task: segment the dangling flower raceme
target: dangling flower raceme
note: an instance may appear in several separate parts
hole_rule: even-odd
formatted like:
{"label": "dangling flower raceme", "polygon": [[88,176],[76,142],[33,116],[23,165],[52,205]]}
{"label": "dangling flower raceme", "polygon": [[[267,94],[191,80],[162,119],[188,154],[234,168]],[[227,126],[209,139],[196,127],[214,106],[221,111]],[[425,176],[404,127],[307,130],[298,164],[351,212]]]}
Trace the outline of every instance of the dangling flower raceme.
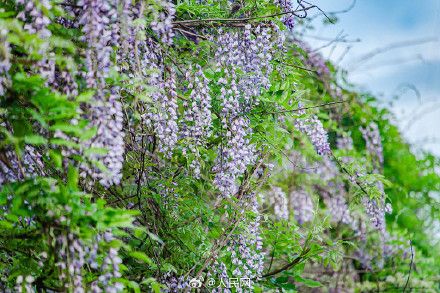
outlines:
{"label": "dangling flower raceme", "polygon": [[186,280],[184,276],[176,276],[174,273],[168,272],[159,278],[160,282],[166,286],[167,287],[161,290],[162,292],[171,293],[177,293],[189,288],[189,285],[188,280]]}
{"label": "dangling flower raceme", "polygon": [[34,177],[44,175],[44,165],[43,161],[42,156],[33,146],[26,145],[23,153],[20,159],[18,157],[16,153],[10,150],[3,153],[4,155],[0,161],[0,186],[3,184]]}
{"label": "dangling flower raceme", "polygon": [[186,74],[186,79],[190,80],[188,88],[191,92],[188,99],[184,101],[183,105],[185,109],[183,121],[181,128],[181,136],[189,142],[184,148],[184,152],[191,152],[195,157],[191,162],[191,168],[195,177],[199,179],[200,173],[200,157],[198,148],[204,145],[207,139],[211,134],[212,123],[211,102],[210,90],[208,85],[209,81],[205,76],[200,66],[198,64],[195,74],[191,75],[192,67],[190,67]]}
{"label": "dangling flower raceme", "polygon": [[363,129],[361,126],[360,130],[364,139],[366,143],[367,150],[374,159],[375,167],[377,170],[383,163],[383,149],[382,145],[380,132],[377,124],[373,122]]}
{"label": "dangling flower raceme", "polygon": [[330,146],[328,140],[328,135],[323,126],[321,121],[315,116],[311,116],[313,117],[303,119],[299,118],[295,120],[295,127],[300,131],[308,136],[312,143],[317,153],[322,156],[330,156],[331,152]]}
{"label": "dangling flower raceme", "polygon": [[51,32],[48,28],[48,26],[51,22],[48,16],[43,13],[43,10],[51,10],[50,0],[17,0],[17,5],[23,5],[24,9],[17,15],[17,18],[25,22],[24,29],[33,34],[38,34],[40,38],[45,39],[49,38],[51,36]]}
{"label": "dangling flower raceme", "polygon": [[285,193],[280,187],[274,186],[273,186],[268,195],[269,203],[274,209],[274,214],[278,219],[282,219],[287,220],[289,217],[288,201],[287,197]]}
{"label": "dangling flower raceme", "polygon": [[[282,42],[283,38],[279,38],[275,45],[270,42],[271,36],[270,29],[258,27],[254,29],[259,35],[256,39],[252,38],[251,25],[246,25],[244,32],[224,32],[220,30],[220,34],[213,41],[218,45],[214,57],[217,63],[217,70],[223,73],[224,77],[220,78],[218,82],[220,86],[221,120],[224,137],[224,142],[219,149],[214,170],[216,174],[214,183],[224,197],[233,195],[237,190],[236,179],[243,174],[247,167],[255,162],[255,151],[254,146],[250,144],[249,138],[252,134],[248,119],[243,113],[250,110],[253,105],[255,97],[260,94],[262,89],[271,86],[267,77],[271,72],[272,68],[270,61],[273,54],[272,50]],[[272,32],[278,32],[274,28]]]}
{"label": "dangling flower raceme", "polygon": [[145,121],[148,126],[154,129],[156,137],[158,141],[158,147],[159,151],[169,157],[171,157],[178,140],[179,135],[178,118],[178,110],[176,86],[176,75],[172,68],[170,68],[168,77],[165,81],[158,80],[159,91],[152,94],[152,98],[153,102],[156,107],[155,112],[151,111],[144,114]]}
{"label": "dangling flower raceme", "polygon": [[314,204],[312,199],[306,191],[300,189],[298,190],[294,190],[290,192],[289,197],[290,208],[294,211],[294,216],[297,221],[300,225],[312,221],[314,217]]}
{"label": "dangling flower raceme", "polygon": [[293,38],[293,42],[300,48],[305,52],[306,56],[300,55],[300,57],[306,66],[307,66],[311,69],[316,71],[317,74],[321,77],[325,77],[330,75],[330,71],[323,56],[317,51],[312,48],[309,44],[303,41],[296,38]]}
{"label": "dangling flower raceme", "polygon": [[174,19],[176,11],[174,5],[171,1],[167,0],[162,0],[158,3],[163,9],[160,11],[153,10],[154,18],[151,24],[151,27],[154,32],[160,36],[162,42],[167,45],[172,45],[173,41],[174,33],[172,22]]}
{"label": "dangling flower raceme", "polygon": [[[65,289],[73,288],[75,293],[89,292],[88,289],[90,285],[90,292],[122,292],[125,287],[120,283],[113,281],[113,279],[122,277],[119,266],[122,262],[117,249],[110,247],[105,255],[100,266],[97,259],[99,251],[99,243],[109,243],[115,239],[111,232],[105,232],[101,235],[98,235],[96,239],[93,243],[87,243],[78,238],[78,236],[72,233],[59,235],[56,240],[57,261],[56,265],[61,272],[59,276],[60,280],[65,282]],[[86,265],[99,273],[97,279],[90,283],[83,278],[85,274],[83,269]]]}
{"label": "dangling flower raceme", "polygon": [[[264,253],[262,250],[262,239],[260,235],[260,217],[257,200],[254,194],[245,197],[250,203],[250,209],[255,215],[255,219],[251,220],[243,233],[234,236],[228,244],[227,251],[231,253],[231,259],[232,263],[235,267],[232,274],[236,277],[244,279],[250,279],[252,283],[254,279],[257,280],[262,276],[264,265]],[[250,288],[252,288],[252,284],[250,284]]]}
{"label": "dangling flower raceme", "polygon": [[89,159],[101,162],[105,168],[105,170],[98,169],[98,167],[91,167],[87,165],[83,165],[83,169],[82,176],[88,175],[97,180],[104,186],[108,186],[119,183],[122,177],[121,170],[122,170],[124,149],[124,141],[122,105],[119,99],[118,89],[115,87],[110,90],[104,90],[99,93],[95,94],[94,100],[94,104],[90,111],[91,126],[96,127],[97,131],[95,137],[85,143],[85,148],[107,149],[106,155],[96,154],[90,154]]}
{"label": "dangling flower raceme", "polygon": [[82,26],[83,35],[82,40],[87,44],[86,55],[86,63],[87,71],[86,76],[87,86],[90,88],[95,88],[102,89],[105,85],[105,79],[108,75],[113,65],[111,58],[112,49],[110,45],[112,40],[112,23],[116,21],[117,16],[116,9],[111,1],[105,0],[80,0],[77,5],[82,7],[78,24]]}
{"label": "dangling flower raceme", "polygon": [[[392,212],[391,204],[385,202],[385,194],[384,187],[382,182],[377,182],[376,186],[380,194],[380,198],[371,199],[366,197],[362,199],[367,214],[370,218],[371,223],[381,234],[383,239],[385,238],[386,230],[385,214]],[[359,128],[366,143],[366,147],[368,152],[373,159],[373,173],[379,173],[383,163],[383,150],[380,132],[377,124],[373,122],[364,128]]]}
{"label": "dangling flower raceme", "polygon": [[104,186],[108,186],[119,183],[122,177],[121,171],[123,163],[124,141],[122,104],[120,100],[119,91],[117,87],[108,88],[105,80],[108,76],[114,65],[111,59],[112,48],[111,43],[114,38],[114,25],[118,15],[112,1],[85,0],[80,0],[78,6],[82,7],[80,14],[79,23],[82,27],[83,36],[82,39],[87,44],[86,55],[86,60],[87,72],[85,76],[88,88],[93,88],[97,90],[95,94],[89,110],[88,117],[90,121],[90,127],[95,127],[97,130],[95,137],[84,143],[84,149],[93,148],[102,148],[106,149],[107,153],[103,155],[99,154],[92,154],[89,159],[93,161],[98,161],[105,169],[95,166],[89,166],[83,163],[83,176],[88,175],[97,180]]}
{"label": "dangling flower raceme", "polygon": [[295,23],[294,18],[295,16],[293,12],[294,12],[294,5],[292,0],[275,0],[275,3],[281,8],[282,12],[287,14],[282,16],[282,21],[286,27],[290,30],[293,30]]}
{"label": "dangling flower raceme", "polygon": [[10,58],[10,45],[7,41],[8,30],[5,28],[0,28],[0,96],[4,96],[6,92],[6,89],[9,87],[10,83],[9,76],[8,72],[11,67]]}

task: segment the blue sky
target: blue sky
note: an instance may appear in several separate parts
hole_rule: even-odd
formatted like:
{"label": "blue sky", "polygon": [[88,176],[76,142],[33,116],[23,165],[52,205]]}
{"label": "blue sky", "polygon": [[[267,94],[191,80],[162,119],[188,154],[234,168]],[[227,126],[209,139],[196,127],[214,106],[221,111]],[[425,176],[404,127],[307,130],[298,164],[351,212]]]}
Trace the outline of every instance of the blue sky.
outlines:
{"label": "blue sky", "polygon": [[[319,40],[314,37],[322,37],[333,38],[341,34],[347,40],[360,40],[359,42],[335,43],[320,50],[324,56],[329,58],[336,62],[344,55],[340,65],[349,71],[349,80],[359,85],[360,89],[368,90],[379,96],[384,105],[388,105],[395,114],[397,123],[405,136],[414,146],[429,150],[440,155],[440,0],[357,0],[353,9],[347,13],[338,15],[339,19],[337,25],[323,26],[321,18],[314,22],[316,30],[309,33],[308,41],[316,48],[327,45],[329,41]],[[338,11],[349,7],[353,0],[314,0],[313,2],[325,11]],[[419,43],[408,46],[403,46],[378,54],[364,62],[358,62],[362,57],[374,50],[401,43]],[[394,101],[392,97],[400,93],[400,98]]]}

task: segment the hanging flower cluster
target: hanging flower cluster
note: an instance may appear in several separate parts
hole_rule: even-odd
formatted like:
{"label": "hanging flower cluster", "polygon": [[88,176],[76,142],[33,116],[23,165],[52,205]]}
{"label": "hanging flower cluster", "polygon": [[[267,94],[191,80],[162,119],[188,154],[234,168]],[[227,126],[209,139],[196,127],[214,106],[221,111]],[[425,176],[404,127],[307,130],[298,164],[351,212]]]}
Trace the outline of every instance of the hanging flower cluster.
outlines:
{"label": "hanging flower cluster", "polygon": [[193,69],[190,67],[186,74],[186,79],[190,81],[188,88],[191,92],[188,99],[183,102],[183,105],[185,109],[184,114],[183,124],[181,127],[181,136],[189,140],[188,151],[194,155],[195,159],[191,161],[191,165],[190,166],[193,171],[195,177],[199,179],[200,173],[200,161],[201,159],[198,152],[198,148],[204,145],[207,138],[211,136],[212,121],[210,89],[208,85],[209,81],[205,76],[200,66],[196,65],[197,69],[193,77],[190,76]]}
{"label": "hanging flower cluster", "polygon": [[7,151],[3,153],[2,160],[0,160],[0,185],[7,183],[34,177],[39,176],[44,174],[44,166],[41,155],[34,147],[27,145],[22,155],[21,159],[18,159],[17,154],[12,151]]}
{"label": "hanging flower cluster", "polygon": [[175,13],[175,9],[174,5],[171,1],[167,0],[161,0],[158,4],[162,7],[162,11],[153,10],[154,18],[150,25],[152,29],[156,34],[160,36],[162,42],[167,45],[172,45],[173,41],[174,33],[172,23],[174,19]]}
{"label": "hanging flower cluster", "polygon": [[[379,230],[383,237],[386,233],[386,229],[385,214],[392,212],[392,208],[390,204],[385,202],[385,196],[384,187],[382,182],[377,182],[376,184],[377,188],[380,193],[380,198],[377,199],[363,198],[363,202],[367,214],[370,218],[372,225],[378,230]],[[374,168],[373,172],[378,174],[383,162],[383,150],[381,140],[381,136],[377,124],[372,122],[365,128],[360,128],[361,132],[366,143],[367,150],[369,154],[373,157]]]}
{"label": "hanging flower cluster", "polygon": [[71,233],[64,235],[57,236],[55,249],[57,250],[57,256],[58,260],[56,265],[62,273],[59,276],[60,280],[64,282],[66,289],[71,288],[75,288],[74,292],[86,292],[86,289],[84,288],[85,280],[83,280],[83,270],[85,265],[89,266],[90,268],[101,272],[97,280],[91,283],[90,288],[92,292],[120,292],[123,288],[123,284],[116,282],[112,282],[113,278],[117,278],[122,277],[118,266],[123,262],[119,256],[116,248],[109,248],[108,252],[103,260],[100,266],[97,259],[99,246],[100,241],[110,243],[114,238],[110,232],[105,232],[103,236],[99,236],[94,243],[86,244],[75,235]]}
{"label": "hanging flower cluster", "polygon": [[218,288],[213,289],[212,292],[215,293],[230,293],[231,291],[231,285],[229,281],[229,277],[228,273],[227,268],[224,262],[221,262],[215,261],[210,271],[208,272],[207,277],[209,278],[213,278],[214,280],[218,280],[219,285]]}
{"label": "hanging flower cluster", "polygon": [[356,230],[356,222],[350,213],[350,210],[346,201],[347,194],[345,186],[343,182],[339,180],[340,176],[339,170],[334,162],[327,157],[324,157],[315,170],[315,173],[323,180],[324,188],[319,190],[327,209],[328,213],[332,216],[332,221],[349,225]]}
{"label": "hanging flower cluster", "polygon": [[26,23],[23,28],[32,34],[38,34],[40,38],[46,39],[51,36],[51,31],[47,27],[51,22],[49,18],[43,13],[43,9],[47,11],[51,8],[50,2],[47,0],[41,0],[37,1],[31,0],[16,0],[17,5],[22,5],[24,9],[16,17]]}
{"label": "hanging flower cluster", "polygon": [[89,119],[91,122],[91,126],[97,129],[96,137],[85,143],[84,148],[103,148],[107,150],[106,155],[95,154],[91,155],[90,160],[100,162],[104,168],[84,166],[83,176],[88,175],[97,180],[104,186],[108,186],[119,183],[122,177],[121,171],[122,169],[124,149],[124,139],[122,105],[120,99],[119,92],[116,87],[111,88],[107,88],[105,80],[114,66],[111,56],[113,50],[111,46],[117,35],[114,31],[114,27],[117,20],[117,12],[116,8],[111,1],[81,0],[78,5],[82,6],[78,23],[82,28],[83,36],[83,40],[87,45],[85,60],[86,59],[87,72],[85,77],[88,88],[93,88],[97,90],[94,96],[93,102],[89,110]]}
{"label": "hanging flower cluster", "polygon": [[283,190],[279,187],[275,186],[273,186],[269,195],[268,194],[269,203],[274,209],[274,214],[277,218],[287,220],[289,217],[288,200],[286,195]]}
{"label": "hanging flower cluster", "polygon": [[294,216],[297,222],[301,225],[305,223],[313,220],[314,216],[314,211],[315,207],[312,199],[306,191],[300,189],[298,190],[294,190],[290,192],[289,197],[289,201],[291,208],[294,212]]}
{"label": "hanging flower cluster", "polygon": [[330,75],[330,71],[323,56],[319,52],[315,50],[307,43],[301,40],[295,38],[293,41],[295,44],[305,52],[307,57],[300,55],[300,57],[306,66],[311,69],[316,71],[316,72],[320,77],[324,77]]}
{"label": "hanging flower cluster", "polygon": [[231,275],[241,278],[253,280],[258,280],[261,276],[264,266],[264,254],[262,251],[262,239],[260,235],[260,217],[258,209],[258,203],[254,195],[250,196],[251,206],[251,211],[255,213],[256,217],[249,224],[246,230],[232,238],[226,250],[231,253],[231,260],[235,268]]}
{"label": "hanging flower cluster", "polygon": [[377,124],[373,122],[363,129],[361,126],[360,130],[364,139],[366,143],[366,147],[369,154],[374,158],[375,166],[374,166],[376,170],[382,166],[383,162],[383,149],[382,145],[380,132]]}
{"label": "hanging flower cluster", "polygon": [[282,16],[282,21],[287,28],[291,30],[293,30],[295,22],[294,19],[294,8],[293,1],[291,0],[276,0],[275,3],[281,8],[283,13],[287,13],[286,14]]}
{"label": "hanging flower cluster", "polygon": [[[313,117],[304,119],[299,118],[295,120],[295,127],[300,131],[308,136],[312,143],[317,153],[322,156],[329,156],[331,153],[330,146],[328,140],[328,135],[323,126],[321,121],[315,116],[311,116]],[[305,112],[301,111],[300,110],[299,115],[301,115]]]}
{"label": "hanging flower cluster", "polygon": [[161,290],[164,292],[168,292],[172,293],[177,292],[175,293],[180,292],[185,289],[189,287],[188,280],[187,282],[183,276],[181,276],[177,277],[176,275],[170,272],[168,272],[161,276],[160,281],[160,282],[166,286],[166,289]]}
{"label": "hanging flower cluster", "polygon": [[[262,91],[270,86],[269,79],[272,70],[271,60],[275,50],[284,42],[284,36],[278,32],[276,26],[272,29],[258,26],[252,30],[251,25],[246,25],[243,32],[227,32],[219,31],[217,38],[213,40],[217,45],[214,59],[217,63],[217,70],[225,76],[219,79],[221,107],[221,121],[224,139],[224,143],[220,146],[214,171],[216,175],[214,182],[224,197],[231,196],[237,192],[236,179],[245,172],[247,166],[255,163],[255,149],[248,138],[252,133],[246,113],[254,104],[259,103],[255,99]],[[257,36],[252,38],[252,32]]]}
{"label": "hanging flower cluster", "polygon": [[4,28],[0,28],[0,95],[4,95],[6,91],[6,89],[9,85],[9,81],[8,72],[11,66],[10,59],[10,46],[6,39],[8,31]]}
{"label": "hanging flower cluster", "polygon": [[158,145],[159,151],[166,155],[167,157],[171,157],[174,149],[177,143],[179,131],[178,127],[177,104],[176,81],[175,72],[171,69],[169,69],[169,74],[168,78],[160,82],[159,85],[164,88],[159,88],[160,93],[154,93],[152,97],[153,101],[157,106],[157,113],[145,113],[147,125],[151,125],[155,130],[156,136],[158,140]]}
{"label": "hanging flower cluster", "polygon": [[329,191],[324,192],[322,193],[323,199],[328,211],[331,215],[334,222],[352,225],[352,227],[356,227],[347,204],[345,196],[346,196],[345,187],[340,183],[336,183],[330,182],[328,185]]}

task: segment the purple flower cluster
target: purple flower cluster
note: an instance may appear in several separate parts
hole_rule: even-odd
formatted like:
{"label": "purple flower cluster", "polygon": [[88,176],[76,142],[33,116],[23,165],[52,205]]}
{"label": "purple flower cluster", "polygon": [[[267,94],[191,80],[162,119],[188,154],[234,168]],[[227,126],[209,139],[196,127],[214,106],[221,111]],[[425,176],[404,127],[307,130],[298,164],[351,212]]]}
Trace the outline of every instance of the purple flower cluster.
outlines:
{"label": "purple flower cluster", "polygon": [[101,266],[101,271],[105,273],[100,276],[98,280],[103,285],[104,290],[98,292],[106,292],[113,293],[122,292],[124,288],[123,284],[118,282],[112,282],[112,278],[119,278],[122,276],[119,270],[119,266],[122,262],[122,261],[118,254],[118,250],[114,248],[110,248],[106,256],[103,261],[102,268]]}
{"label": "purple flower cluster", "polygon": [[[142,5],[131,4],[131,1],[125,0],[123,4],[123,13],[120,25],[121,35],[121,44],[117,56],[120,69],[127,77],[125,89],[134,96],[141,94],[149,97],[141,100],[141,116],[143,123],[157,140],[158,150],[167,157],[171,157],[179,137],[176,74],[173,68],[165,66],[162,56],[160,45],[151,38],[147,37],[148,29],[143,22],[135,22],[136,18],[141,18],[143,13]],[[163,0],[164,11],[160,12],[155,11],[157,18],[151,25],[156,32],[161,35],[165,44],[171,45],[173,35],[171,21],[174,16],[173,4]]]}
{"label": "purple flower cluster", "polygon": [[37,65],[40,75],[46,80],[46,84],[52,85],[55,81],[55,68],[56,70],[55,63],[55,55],[53,52],[49,52],[43,59],[39,61]]}
{"label": "purple flower cluster", "polygon": [[86,265],[92,269],[97,270],[100,274],[97,280],[93,281],[90,285],[90,292],[98,293],[105,292],[110,292],[114,293],[123,291],[124,286],[120,283],[111,281],[112,279],[122,277],[118,266],[123,262],[118,254],[118,250],[114,248],[109,248],[108,252],[102,262],[100,267],[97,260],[99,245],[101,241],[108,243],[114,239],[113,235],[109,232],[105,232],[102,236],[98,235],[97,239],[93,243],[87,244],[79,239],[77,236],[71,233],[58,235],[56,242],[57,258],[56,266],[60,269],[59,281],[63,281],[66,289],[73,288],[73,292],[78,293],[86,292],[87,284],[88,281],[83,279],[84,272],[83,271]]}
{"label": "purple flower cluster", "polygon": [[[344,135],[342,136],[337,138],[336,144],[338,149],[347,152],[353,150],[353,141],[350,135]],[[353,161],[353,158],[349,156],[343,156],[342,155],[341,160],[344,164],[347,164]]]}
{"label": "purple flower cluster", "polygon": [[197,70],[191,77],[192,67],[190,67],[186,74],[186,79],[190,81],[188,88],[191,92],[189,96],[189,99],[184,101],[183,105],[185,109],[184,113],[183,124],[181,128],[181,136],[188,140],[188,146],[184,150],[192,153],[196,157],[191,162],[190,167],[196,179],[200,177],[200,158],[197,147],[202,146],[211,134],[212,121],[211,114],[211,101],[210,90],[208,85],[209,81],[205,76],[200,66],[197,64]]}
{"label": "purple flower cluster", "polygon": [[79,0],[77,5],[81,7],[81,14],[78,23],[82,27],[83,37],[83,41],[87,44],[86,57],[86,61],[87,71],[86,76],[87,86],[90,88],[95,88],[102,90],[105,85],[105,80],[113,65],[111,58],[112,49],[111,45],[112,39],[112,24],[117,20],[117,12],[111,1],[107,0]]}
{"label": "purple flower cluster", "polygon": [[[283,13],[287,13],[282,17],[282,21],[286,27],[290,30],[293,30],[295,22],[294,23],[294,18],[295,16],[293,12],[294,10],[294,5],[292,0],[275,0],[275,3],[281,8]],[[288,12],[292,12],[293,13],[288,13]]]}
{"label": "purple flower cluster", "polygon": [[222,262],[218,263],[220,262],[215,261],[213,265],[207,275],[208,278],[214,278],[214,280],[218,280],[219,284],[219,288],[212,289],[212,293],[231,293],[232,291],[230,290],[231,286],[229,281],[229,277],[226,265]]}
{"label": "purple flower cluster", "polygon": [[52,82],[52,86],[59,91],[69,97],[74,97],[78,95],[78,85],[76,81],[75,80],[75,72],[72,70],[64,70],[58,71],[56,70],[54,74],[54,79]]}
{"label": "purple flower cluster", "polygon": [[342,183],[329,182],[327,191],[321,193],[323,199],[328,211],[332,217],[332,221],[349,225],[353,228],[355,228],[356,224],[351,214],[346,202],[346,197],[345,199],[346,193],[345,188]]}
{"label": "purple flower cluster", "polygon": [[295,127],[300,131],[308,136],[312,143],[317,153],[322,156],[330,156],[331,152],[330,146],[328,140],[328,135],[321,122],[316,116],[311,116],[313,117],[303,119],[299,118],[295,120]]}
{"label": "purple flower cluster", "polygon": [[274,48],[278,43],[271,42],[272,34],[270,29],[257,27],[254,31],[258,37],[252,38],[252,25],[246,25],[243,32],[224,32],[220,30],[218,35],[214,42],[218,45],[215,54],[215,59],[217,63],[217,70],[225,75],[218,82],[221,88],[220,98],[222,102],[221,119],[225,143],[219,148],[216,164],[213,170],[216,174],[214,183],[224,197],[230,196],[236,193],[237,187],[236,179],[243,174],[247,167],[255,162],[255,151],[254,146],[250,144],[249,137],[252,133],[248,119],[242,114],[250,109],[256,96],[265,88],[269,87],[269,76],[272,70],[270,63]]}
{"label": "purple flower cluster", "polygon": [[326,63],[326,61],[320,53],[314,50],[310,47],[310,45],[303,41],[302,40],[294,39],[295,44],[303,50],[306,54],[306,56],[299,56],[302,58],[305,65],[314,70],[316,70],[317,74],[321,77],[326,76],[330,74],[330,71]]}
{"label": "purple flower cluster", "polygon": [[43,10],[50,10],[51,8],[50,2],[47,0],[40,0],[36,1],[32,0],[16,0],[17,5],[23,5],[24,9],[17,16],[17,18],[25,22],[24,29],[33,34],[38,34],[40,38],[45,39],[49,38],[51,36],[51,32],[47,28],[51,21],[43,12]]}
{"label": "purple flower cluster", "polygon": [[365,208],[366,213],[370,218],[370,222],[374,228],[376,228],[383,236],[386,232],[386,228],[385,213],[391,213],[392,209],[391,204],[385,203],[383,198],[379,200],[377,199],[370,199],[365,197],[361,200]]}
{"label": "purple flower cluster", "polygon": [[260,278],[263,271],[264,259],[264,254],[262,251],[262,239],[260,235],[260,217],[258,209],[258,204],[255,196],[251,196],[251,210],[256,214],[256,218],[251,221],[244,233],[237,235],[231,239],[227,248],[227,251],[231,253],[231,260],[235,268],[232,273],[235,278],[248,278],[252,280]]}
{"label": "purple flower cluster", "polygon": [[347,135],[343,135],[345,136],[338,137],[336,144],[337,148],[343,150],[353,150],[353,141],[351,137],[352,136]]}
{"label": "purple flower cluster", "polygon": [[322,180],[324,184],[324,188],[318,190],[327,208],[327,212],[331,215],[333,222],[346,224],[351,226],[356,231],[356,221],[352,216],[346,201],[347,194],[344,183],[340,181],[340,173],[338,168],[332,160],[325,156],[315,169],[315,174],[319,176],[320,180]]}
{"label": "purple flower cluster", "polygon": [[189,287],[189,284],[187,280],[185,280],[185,276],[181,276],[177,277],[174,273],[168,272],[159,278],[159,282],[163,284],[167,287],[166,289],[162,289],[161,292],[172,293],[178,293]]}
{"label": "purple flower cluster", "polygon": [[11,66],[10,59],[10,45],[7,41],[7,39],[8,31],[4,28],[0,28],[0,96],[4,96],[6,92],[6,88],[8,88],[10,82],[8,74],[9,70]]}
{"label": "purple flower cluster", "polygon": [[278,219],[282,219],[287,220],[289,217],[288,201],[287,197],[285,193],[280,187],[274,186],[273,186],[270,192],[269,197],[269,203],[274,209],[274,214]]}
{"label": "purple flower cluster", "polygon": [[123,163],[124,145],[123,118],[122,105],[120,101],[119,92],[116,87],[108,89],[105,80],[109,75],[110,71],[114,65],[111,59],[112,49],[111,44],[115,39],[117,34],[115,30],[117,19],[117,10],[112,1],[92,0],[80,0],[77,6],[81,6],[80,15],[78,23],[81,26],[83,34],[83,41],[87,44],[86,55],[86,65],[87,69],[86,78],[87,86],[97,90],[93,101],[89,110],[88,117],[90,121],[90,127],[95,127],[97,130],[95,137],[84,143],[84,149],[95,148],[103,148],[108,152],[104,155],[95,153],[88,158],[93,161],[97,161],[106,168],[103,170],[96,166],[93,167],[83,164],[83,176],[90,175],[94,180],[98,180],[102,185],[107,187],[113,184],[118,184],[122,177],[121,171]]}
{"label": "purple flower cluster", "polygon": [[29,275],[25,277],[24,277],[20,275],[16,277],[16,285],[14,288],[15,292],[22,293],[27,293],[34,292],[33,285],[32,285],[35,280],[35,279],[33,276]]}
{"label": "purple flower cluster", "polygon": [[91,176],[94,180],[98,180],[100,184],[107,187],[119,183],[122,178],[121,170],[123,165],[124,143],[123,119],[122,104],[119,96],[118,89],[115,87],[110,90],[103,90],[95,95],[95,100],[89,115],[92,127],[96,127],[97,132],[94,138],[84,144],[85,149],[91,148],[104,149],[108,152],[104,155],[97,153],[92,154],[88,157],[93,161],[99,161],[105,167],[105,171],[96,167],[90,167],[84,164],[82,174],[83,178],[87,175]]}
{"label": "purple flower cluster", "polygon": [[160,0],[158,4],[162,7],[162,11],[157,11],[157,9],[152,10],[154,19],[150,24],[153,31],[160,36],[162,42],[167,45],[172,45],[173,41],[174,34],[172,22],[175,16],[175,9],[174,5],[171,1],[167,0]]}
{"label": "purple flower cluster", "polygon": [[294,213],[294,216],[297,222],[301,225],[308,222],[312,221],[314,217],[314,204],[312,199],[306,191],[301,189],[297,189],[299,190],[294,190],[290,192],[289,196],[289,200],[290,206]]}
{"label": "purple flower cluster", "polygon": [[160,152],[164,153],[167,157],[171,157],[178,140],[179,131],[178,122],[178,112],[176,85],[176,78],[175,73],[171,68],[169,76],[165,81],[161,81],[156,85],[159,87],[159,91],[152,94],[153,103],[156,105],[156,112],[145,113],[146,120],[146,124],[153,127],[158,141],[158,148]]}
{"label": "purple flower cluster", "polygon": [[372,122],[366,127],[364,128],[361,127],[360,130],[364,139],[366,142],[366,148],[369,153],[374,159],[376,169],[380,168],[383,163],[383,149],[382,145],[380,132],[378,127],[376,123]]}
{"label": "purple flower cluster", "polygon": [[410,248],[410,244],[409,246],[408,240],[406,240],[402,237],[395,236],[391,236],[387,233],[384,240],[383,255],[384,258],[389,258],[399,256],[405,258],[409,256]]}
{"label": "purple flower cluster", "polygon": [[[48,0],[37,1],[31,0],[18,0],[17,5],[23,5],[24,9],[17,16],[17,18],[24,22],[24,29],[33,34],[38,34],[40,39],[47,40],[51,36],[51,32],[48,28],[48,26],[51,22],[49,18],[43,11],[50,11],[51,6]],[[50,52],[47,52],[48,42],[43,42],[39,49],[39,54],[43,57],[33,67],[39,72],[42,77],[46,79],[47,84],[53,83],[55,78],[55,64],[54,53]]]}
{"label": "purple flower cluster", "polygon": [[13,182],[18,180],[22,180],[26,178],[40,176],[38,175],[43,175],[44,165],[41,154],[33,147],[27,144],[23,153],[21,160],[20,161],[14,151],[8,151],[4,152],[4,160],[0,160],[0,185],[5,184],[3,183]]}
{"label": "purple flower cluster", "polygon": [[355,256],[360,263],[362,267],[368,270],[371,270],[372,268],[373,256],[369,254],[367,250],[362,248],[360,249],[359,249],[355,252]]}
{"label": "purple flower cluster", "polygon": [[[380,194],[380,198],[373,199],[367,198],[363,198],[362,202],[363,202],[367,214],[370,218],[371,223],[381,234],[382,238],[386,238],[386,229],[385,214],[392,212],[391,204],[385,202],[385,196],[384,187],[382,182],[377,182],[376,184]],[[373,173],[379,173],[383,162],[383,150],[379,128],[376,123],[372,122],[365,128],[360,128],[360,130],[366,143],[367,150],[373,159],[374,167]]]}
{"label": "purple flower cluster", "polygon": [[[280,47],[284,42],[284,36],[275,26],[272,28],[265,28],[258,26],[252,30],[251,25],[246,25],[244,31],[240,32],[223,32],[221,29],[218,36],[213,40],[217,45],[217,49],[214,57],[217,62],[218,70],[226,69],[225,75],[236,79],[235,83],[241,96],[241,106],[245,109],[251,106],[254,97],[259,95],[262,89],[267,89],[270,85],[269,78],[273,70],[271,61],[275,53],[275,49]],[[238,77],[237,71],[241,73]],[[251,35],[256,34],[255,38]]]}
{"label": "purple flower cluster", "polygon": [[[231,72],[232,78],[230,82],[230,88],[227,88],[228,84],[227,79],[221,79],[218,84],[222,85],[220,99],[222,101],[221,120],[225,141],[220,147],[213,171],[216,172],[214,183],[220,191],[223,197],[228,197],[233,195],[237,192],[238,188],[236,180],[239,176],[243,174],[247,166],[255,162],[255,153],[254,146],[250,144],[248,136],[252,134],[248,119],[240,115],[240,94],[236,82],[235,73]],[[224,72],[229,72],[226,68]]]}

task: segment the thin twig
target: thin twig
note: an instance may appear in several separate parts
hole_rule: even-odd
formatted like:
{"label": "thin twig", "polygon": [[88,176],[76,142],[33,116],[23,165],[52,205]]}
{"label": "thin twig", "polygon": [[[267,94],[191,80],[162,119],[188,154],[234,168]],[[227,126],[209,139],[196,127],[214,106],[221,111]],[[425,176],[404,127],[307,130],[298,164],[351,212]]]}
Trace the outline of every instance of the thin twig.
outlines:
{"label": "thin twig", "polygon": [[354,63],[349,69],[350,70],[356,69],[357,68],[362,64],[371,59],[377,55],[396,49],[401,48],[419,45],[432,42],[438,42],[439,40],[438,38],[434,37],[428,37],[430,38],[426,38],[406,41],[396,42],[388,45],[384,47],[378,48],[362,56],[356,61]]}
{"label": "thin twig", "polygon": [[209,39],[205,36],[194,33],[183,29],[177,28],[175,29],[181,33],[181,34],[185,36],[188,35],[198,38],[206,40],[207,40]]}
{"label": "thin twig", "polygon": [[306,107],[302,107],[290,110],[285,110],[270,112],[266,112],[260,114],[277,114],[293,112],[297,112],[299,111],[311,109],[324,107],[333,105],[338,104],[346,103],[347,101],[345,100],[341,100],[343,101],[337,101],[326,103],[321,104],[313,106]]}
{"label": "thin twig", "polygon": [[406,283],[403,289],[403,293],[405,292],[409,283],[411,273],[413,265],[414,255],[412,243],[412,240],[410,240],[411,259],[409,269],[408,276],[406,282]]}
{"label": "thin twig", "polygon": [[312,69],[303,67],[298,65],[286,63],[281,61],[276,61],[279,62],[281,64],[292,67],[303,70],[315,73],[316,75],[317,73],[317,71]]}
{"label": "thin twig", "polygon": [[322,12],[329,20],[331,23],[331,20],[320,8],[315,5],[311,5],[300,9],[273,14],[261,16],[248,17],[242,18],[219,18],[199,19],[195,19],[176,21],[172,22],[173,26],[178,26],[182,25],[191,26],[196,26],[205,24],[210,23],[247,23],[250,21],[258,19],[263,19],[272,18],[289,14],[292,14],[300,18],[304,18],[307,16],[307,12],[305,16],[299,15],[296,13],[302,12],[306,12],[311,9],[315,8]]}
{"label": "thin twig", "polygon": [[304,255],[306,255],[310,250],[310,248],[305,248],[297,258],[296,258],[291,262],[287,264],[279,269],[273,271],[262,276],[264,278],[272,276],[289,269],[300,263],[303,259]]}

